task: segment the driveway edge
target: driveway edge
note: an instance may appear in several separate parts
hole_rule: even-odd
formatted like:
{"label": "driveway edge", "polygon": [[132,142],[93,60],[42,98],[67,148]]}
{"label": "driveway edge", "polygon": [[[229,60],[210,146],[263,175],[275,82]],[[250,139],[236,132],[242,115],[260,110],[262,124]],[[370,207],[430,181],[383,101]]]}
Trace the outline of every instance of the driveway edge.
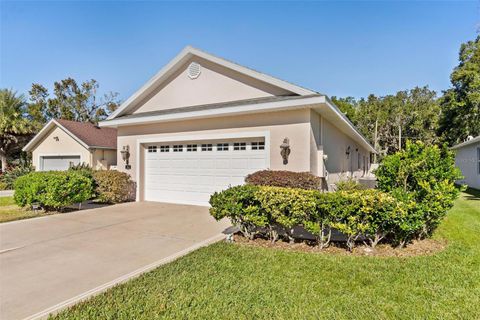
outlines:
{"label": "driveway edge", "polygon": [[152,270],[162,265],[169,263],[198,249],[222,240],[226,237],[224,234],[219,234],[215,236],[193,245],[183,250],[145,266],[115,279],[97,287],[64,301],[44,310],[27,317],[23,320],[34,320],[43,318],[48,316],[48,315],[56,313],[68,307],[92,297],[101,293],[114,286],[128,281]]}

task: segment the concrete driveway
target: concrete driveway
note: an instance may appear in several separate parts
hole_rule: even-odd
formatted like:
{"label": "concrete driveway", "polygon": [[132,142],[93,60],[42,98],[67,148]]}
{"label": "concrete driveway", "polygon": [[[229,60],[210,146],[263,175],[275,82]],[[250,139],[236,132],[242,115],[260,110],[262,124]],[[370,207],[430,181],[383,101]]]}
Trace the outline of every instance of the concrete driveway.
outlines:
{"label": "concrete driveway", "polygon": [[146,202],[137,202],[118,205],[71,213],[0,224],[0,319],[33,319],[69,305],[111,286],[176,258],[199,247],[221,239],[221,233],[229,224],[223,221],[217,222],[210,216],[206,207]]}

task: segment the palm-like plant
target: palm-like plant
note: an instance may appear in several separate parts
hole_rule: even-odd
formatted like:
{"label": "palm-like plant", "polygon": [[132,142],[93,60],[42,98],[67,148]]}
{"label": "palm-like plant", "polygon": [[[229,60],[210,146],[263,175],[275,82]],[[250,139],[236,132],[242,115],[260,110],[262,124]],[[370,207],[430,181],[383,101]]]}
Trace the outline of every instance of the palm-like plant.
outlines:
{"label": "palm-like plant", "polygon": [[0,89],[0,159],[2,167],[2,171],[5,171],[7,167],[7,156],[21,149],[23,145],[30,137],[34,133],[35,129],[27,114],[27,103],[24,95],[17,95],[17,93],[9,89]]}

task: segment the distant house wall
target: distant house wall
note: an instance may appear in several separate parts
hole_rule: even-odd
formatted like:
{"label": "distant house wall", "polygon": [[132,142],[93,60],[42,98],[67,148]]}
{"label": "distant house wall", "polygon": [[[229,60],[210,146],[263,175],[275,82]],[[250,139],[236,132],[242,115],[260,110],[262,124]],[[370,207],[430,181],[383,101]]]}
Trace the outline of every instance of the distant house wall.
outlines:
{"label": "distant house wall", "polygon": [[480,142],[478,142],[456,149],[456,155],[455,162],[462,172],[464,179],[457,181],[462,184],[466,184],[471,187],[480,190],[480,174],[479,170],[480,163],[479,159],[480,149]]}
{"label": "distant house wall", "polygon": [[41,170],[40,157],[43,156],[80,156],[80,161],[89,165],[92,165],[92,159],[90,151],[73,138],[63,130],[58,127],[56,127],[43,137],[43,138],[34,148],[32,151],[32,163],[36,170]]}
{"label": "distant house wall", "polygon": [[110,168],[110,166],[118,164],[117,163],[117,154],[116,150],[108,149],[94,149],[93,154],[92,167],[96,169],[101,169],[106,170]]}

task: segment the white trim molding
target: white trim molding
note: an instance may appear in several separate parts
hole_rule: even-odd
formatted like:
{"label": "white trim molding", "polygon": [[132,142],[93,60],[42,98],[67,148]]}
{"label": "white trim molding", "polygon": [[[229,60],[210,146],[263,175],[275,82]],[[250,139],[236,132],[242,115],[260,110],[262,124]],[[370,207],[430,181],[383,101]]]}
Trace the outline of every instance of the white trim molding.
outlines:
{"label": "white trim molding", "polygon": [[307,95],[316,94],[318,93],[262,73],[253,70],[226,60],[215,56],[190,46],[187,46],[172,60],[166,65],[153,77],[144,85],[124,102],[120,107],[107,118],[107,120],[111,120],[123,115],[133,108],[140,101],[165,81],[181,67],[185,63],[194,56],[196,56],[240,73],[283,89],[298,95]]}

